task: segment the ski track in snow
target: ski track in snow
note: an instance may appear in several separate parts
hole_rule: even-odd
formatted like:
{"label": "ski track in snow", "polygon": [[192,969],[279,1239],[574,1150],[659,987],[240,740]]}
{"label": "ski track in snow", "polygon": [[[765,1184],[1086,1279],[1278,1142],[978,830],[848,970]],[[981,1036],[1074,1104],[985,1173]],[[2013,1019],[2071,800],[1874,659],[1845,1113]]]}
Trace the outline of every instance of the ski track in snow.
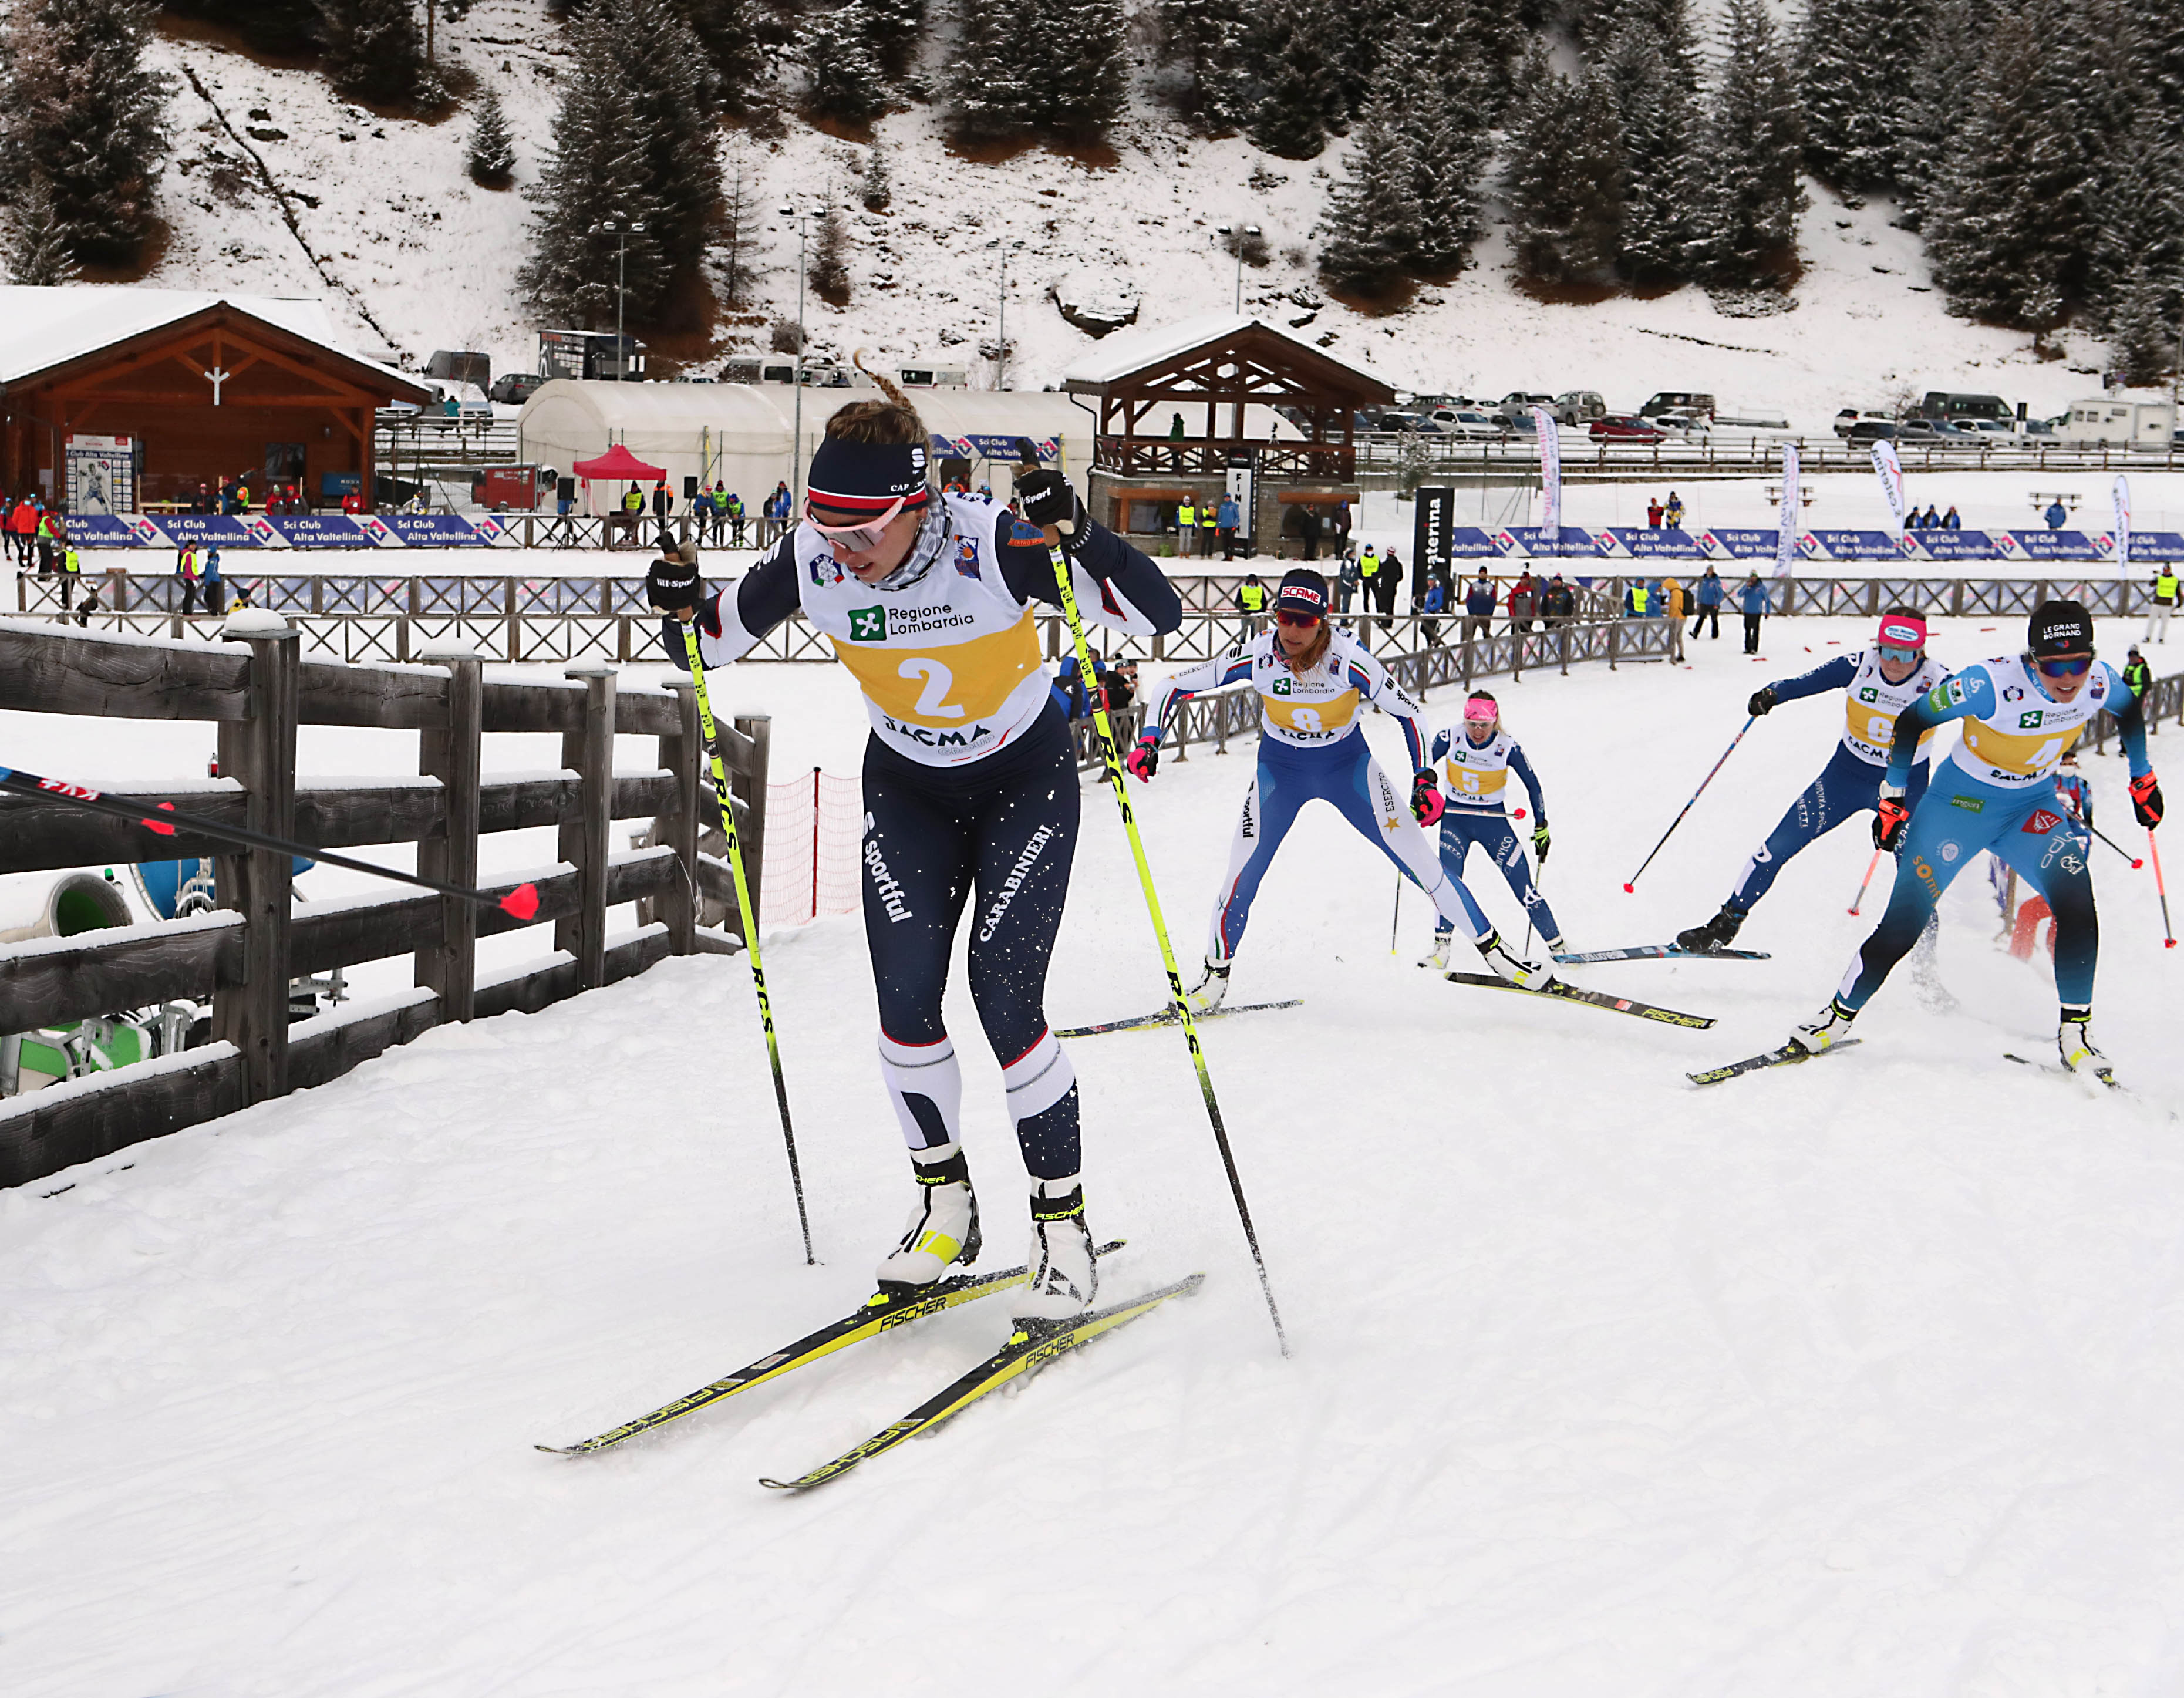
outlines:
{"label": "ski track in snow", "polygon": [[[922,1322],[595,1458],[542,1456],[745,1362],[856,1302],[911,1197],[873,1062],[870,976],[854,917],[773,936],[766,956],[822,1266],[804,1267],[747,975],[727,958],[694,957],[543,1012],[435,1031],[336,1082],[0,1196],[0,1682],[12,1695],[1101,1691],[1696,1695],[2170,1693],[2184,1677],[2173,1626],[2184,1557],[2184,1324],[2176,1234],[2184,1165],[2165,1107],[2184,1097],[2150,877],[2098,851],[2103,925],[2099,1032],[2142,1103],[2098,1100],[2000,1057],[2048,1041],[2053,982],[1992,947],[1993,904],[1976,869],[1946,903],[1940,966],[1962,1010],[1928,1014],[1900,974],[1866,1014],[1854,1056],[1694,1093],[1683,1070],[1766,1046],[1823,1001],[1868,925],[1844,913],[1869,849],[1846,828],[1793,862],[1745,933],[1772,961],[1595,966],[1580,979],[1722,1017],[1702,1034],[1456,989],[1420,971],[1428,905],[1412,891],[1388,955],[1391,870],[1328,810],[1309,810],[1267,880],[1234,977],[1238,998],[1303,994],[1303,1009],[1214,1023],[1203,1038],[1296,1355],[1279,1360],[1179,1036],[1162,1030],[1078,1041],[1094,1228],[1131,1241],[1107,1267],[1115,1297],[1203,1267],[1206,1289],[818,1492],[783,1500],[754,1483],[855,1444],[978,1359],[1004,1325],[994,1300]],[[1746,693],[1866,635],[1849,621],[1770,624],[1763,664],[1705,642],[1693,664],[1493,682],[1550,790],[1550,893],[1576,947],[1652,940],[1710,912],[1743,856],[1825,760],[1839,725],[1833,698],[1783,708],[1754,731],[1632,898],[1618,886],[1740,722]],[[1049,991],[1058,1022],[1155,1006],[1162,983],[1118,823],[1089,785],[1078,879]],[[1193,960],[1249,766],[1243,751],[1171,762],[1135,799],[1180,956]],[[862,721],[838,668],[767,666],[725,675],[725,710],[772,709],[780,766],[853,771]],[[40,766],[106,778],[193,771],[209,728],[3,716],[0,734]],[[992,1062],[959,990],[952,999],[992,1266],[1020,1254],[1019,1171]],[[305,730],[306,769],[414,771],[411,734]],[[2102,821],[2130,841],[2121,763],[2089,756]],[[1942,619],[1936,651],[1959,664],[2016,644]],[[1478,861],[1473,888],[1505,927],[1516,905]],[[488,769],[554,759],[496,737]],[[488,840],[488,864],[540,859],[540,846]],[[304,881],[324,898],[365,883],[322,869]]]}

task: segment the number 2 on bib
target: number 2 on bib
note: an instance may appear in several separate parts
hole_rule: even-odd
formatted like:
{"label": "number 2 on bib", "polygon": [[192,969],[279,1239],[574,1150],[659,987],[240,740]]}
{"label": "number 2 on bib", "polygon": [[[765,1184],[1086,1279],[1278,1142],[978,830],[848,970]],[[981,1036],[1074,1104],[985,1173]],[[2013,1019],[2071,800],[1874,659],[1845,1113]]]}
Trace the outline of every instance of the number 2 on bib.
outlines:
{"label": "number 2 on bib", "polygon": [[924,686],[912,711],[921,715],[957,720],[964,716],[964,708],[949,704],[945,699],[954,683],[953,674],[946,665],[928,657],[916,657],[905,660],[899,668],[899,675],[907,679],[924,679]]}

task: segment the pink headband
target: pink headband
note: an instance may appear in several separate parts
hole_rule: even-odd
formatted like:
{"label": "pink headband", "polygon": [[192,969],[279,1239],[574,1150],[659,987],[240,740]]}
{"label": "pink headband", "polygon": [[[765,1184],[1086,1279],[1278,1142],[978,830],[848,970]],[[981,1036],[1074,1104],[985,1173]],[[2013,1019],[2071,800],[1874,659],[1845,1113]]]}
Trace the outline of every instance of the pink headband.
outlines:
{"label": "pink headband", "polygon": [[1882,643],[1921,649],[1925,646],[1928,634],[1925,621],[1918,616],[1895,614],[1884,616],[1879,629],[1878,641]]}
{"label": "pink headband", "polygon": [[1463,717],[1467,722],[1485,723],[1493,721],[1498,718],[1498,704],[1489,699],[1474,696],[1466,702]]}

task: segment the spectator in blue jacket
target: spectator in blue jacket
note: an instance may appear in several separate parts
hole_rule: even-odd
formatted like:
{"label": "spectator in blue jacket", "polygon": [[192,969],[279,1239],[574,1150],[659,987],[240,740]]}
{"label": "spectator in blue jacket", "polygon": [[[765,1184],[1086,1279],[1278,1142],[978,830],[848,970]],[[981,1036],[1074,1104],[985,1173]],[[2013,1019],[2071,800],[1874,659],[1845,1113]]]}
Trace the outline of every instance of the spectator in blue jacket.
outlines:
{"label": "spectator in blue jacket", "polygon": [[1942,527],[1953,530],[1962,530],[1962,521],[1960,515],[1956,506],[1953,504],[1942,521]]}
{"label": "spectator in blue jacket", "polygon": [[1467,641],[1488,635],[1490,623],[1498,604],[1498,597],[1493,582],[1482,565],[1476,578],[1468,588],[1465,602],[1465,615],[1459,640]]}
{"label": "spectator in blue jacket", "polygon": [[1241,521],[1241,511],[1233,493],[1223,493],[1216,511],[1215,524],[1224,560],[1234,561],[1238,534]]}
{"label": "spectator in blue jacket", "polygon": [[2061,530],[2068,521],[2068,512],[2059,497],[2045,510],[2043,516],[2047,526],[2051,530]]}
{"label": "spectator in blue jacket", "polygon": [[1439,646],[1440,620],[1436,616],[1446,611],[1449,603],[1450,588],[1446,580],[1438,571],[1429,576],[1418,609],[1424,616],[1422,621],[1422,635],[1427,646]]}
{"label": "spectator in blue jacket", "polygon": [[1762,617],[1772,611],[1768,590],[1756,572],[1750,573],[1738,593],[1739,604],[1743,615],[1744,632],[1744,652],[1751,655],[1758,652]]}
{"label": "spectator in blue jacket", "polygon": [[1695,588],[1694,598],[1696,611],[1690,635],[1694,640],[1699,636],[1702,626],[1711,625],[1711,637],[1718,641],[1719,635],[1719,613],[1725,597],[1725,588],[1714,568],[1709,565]]}

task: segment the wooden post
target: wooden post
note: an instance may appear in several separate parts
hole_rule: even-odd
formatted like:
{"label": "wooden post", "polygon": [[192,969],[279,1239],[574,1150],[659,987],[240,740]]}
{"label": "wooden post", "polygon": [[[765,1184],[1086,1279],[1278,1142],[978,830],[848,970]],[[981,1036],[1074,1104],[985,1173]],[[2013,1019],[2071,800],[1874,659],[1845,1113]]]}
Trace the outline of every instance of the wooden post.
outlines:
{"label": "wooden post", "polygon": [[749,741],[749,752],[730,773],[730,788],[745,803],[747,812],[737,821],[754,913],[759,912],[762,891],[767,790],[770,764],[771,715],[758,714],[737,716],[733,727]]}
{"label": "wooden post", "polygon": [[[474,650],[455,642],[428,647],[421,659],[448,668],[448,726],[420,732],[420,772],[441,780],[445,821],[443,834],[420,843],[416,866],[421,876],[471,888],[477,884],[482,721],[482,659]],[[471,902],[443,898],[443,940],[440,946],[415,954],[414,983],[438,993],[442,1022],[467,1022],[474,1014],[477,907]]]}
{"label": "wooden post", "polygon": [[587,662],[566,667],[564,676],[586,683],[586,698],[582,726],[563,735],[562,764],[580,774],[580,816],[560,827],[558,855],[579,869],[579,913],[555,922],[554,944],[576,956],[580,985],[588,990],[604,984],[605,920],[610,825],[612,800],[616,670],[603,662]]}
{"label": "wooden post", "polygon": [[666,684],[676,698],[680,717],[680,732],[658,738],[658,765],[675,775],[675,809],[659,821],[663,841],[673,847],[682,870],[682,883],[658,901],[655,910],[667,926],[671,951],[677,955],[694,952],[699,905],[698,897],[700,775],[706,763],[694,689],[687,675],[679,681],[671,678]]}
{"label": "wooden post", "polygon": [[[286,1094],[287,1088],[287,1048],[291,860],[285,852],[255,850],[216,861],[221,904],[244,915],[242,983],[215,987],[212,1035],[235,1043],[242,1058],[244,1100],[252,1104]],[[226,618],[222,639],[248,642],[251,649],[248,718],[219,724],[218,756],[221,775],[239,780],[247,793],[245,823],[251,830],[286,838],[294,837],[295,763],[300,672],[298,634],[283,615],[265,610],[245,609]]]}

